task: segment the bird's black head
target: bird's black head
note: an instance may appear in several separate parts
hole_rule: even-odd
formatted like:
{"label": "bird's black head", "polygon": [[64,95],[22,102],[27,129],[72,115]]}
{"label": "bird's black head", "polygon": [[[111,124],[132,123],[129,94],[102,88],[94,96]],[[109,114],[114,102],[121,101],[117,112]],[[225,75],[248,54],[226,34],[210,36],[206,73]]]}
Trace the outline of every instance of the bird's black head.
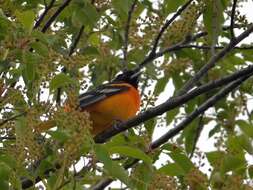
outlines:
{"label": "bird's black head", "polygon": [[138,88],[138,84],[139,80],[140,71],[127,70],[129,71],[124,71],[124,72],[116,76],[116,78],[111,82],[124,82],[128,83],[132,85],[136,88]]}

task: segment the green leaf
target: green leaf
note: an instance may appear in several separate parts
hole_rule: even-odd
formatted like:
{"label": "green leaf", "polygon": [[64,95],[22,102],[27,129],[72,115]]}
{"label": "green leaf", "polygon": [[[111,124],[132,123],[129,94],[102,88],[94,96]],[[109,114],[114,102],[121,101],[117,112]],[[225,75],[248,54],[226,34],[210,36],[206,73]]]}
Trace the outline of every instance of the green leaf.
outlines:
{"label": "green leaf", "polygon": [[1,162],[0,165],[0,181],[7,181],[9,178],[11,170],[10,167],[5,164],[6,163]]}
{"label": "green leaf", "polygon": [[67,132],[63,131],[58,129],[59,130],[53,131],[48,131],[48,132],[52,137],[54,139],[62,143],[66,142],[69,138],[69,134],[68,136]]}
{"label": "green leaf", "polygon": [[213,167],[219,166],[225,154],[224,152],[220,151],[213,151],[211,152],[207,152],[206,155],[209,162]]}
{"label": "green leaf", "polygon": [[223,12],[224,8],[221,1],[219,0],[207,0],[206,4],[207,4],[206,8],[203,14],[204,24],[205,27],[208,33],[208,37],[209,41],[212,45],[215,45],[217,42],[219,34],[220,33],[222,29],[222,25],[224,20],[223,16]]}
{"label": "green leaf", "polygon": [[121,18],[125,20],[127,17],[129,8],[130,8],[132,1],[133,0],[112,0],[112,4],[113,8],[114,8]]}
{"label": "green leaf", "polygon": [[183,131],[183,135],[185,138],[185,143],[184,141],[185,150],[188,155],[192,153],[194,147],[196,136],[198,132],[197,131],[198,125],[199,125],[197,120],[195,120]]}
{"label": "green leaf", "polygon": [[51,80],[49,88],[50,88],[50,91],[53,91],[61,87],[62,87],[66,86],[70,84],[74,84],[75,83],[73,79],[71,79],[71,77],[63,73],[61,73],[57,75]]}
{"label": "green leaf", "polygon": [[153,169],[152,165],[151,165],[144,163],[140,163],[135,167],[134,172],[132,175],[134,184],[134,187],[139,190],[147,190],[148,188],[149,183],[152,181],[153,173]]}
{"label": "green leaf", "polygon": [[210,138],[216,133],[220,131],[220,125],[218,124],[210,130],[208,136]]}
{"label": "green leaf", "polygon": [[224,161],[222,165],[222,172],[226,173],[226,172],[230,171],[234,171],[241,168],[246,166],[246,162],[244,158],[240,156],[228,155],[226,155],[224,159]]}
{"label": "green leaf", "polygon": [[152,137],[156,124],[156,119],[152,118],[153,119],[150,119],[144,123],[144,126],[147,131],[149,136]]}
{"label": "green leaf", "polygon": [[90,3],[86,2],[85,4],[84,2],[84,6],[79,6],[74,9],[75,10],[72,15],[72,22],[75,26],[80,27],[82,25],[86,26],[89,25],[91,29],[95,25],[99,18],[100,17],[94,6],[93,7]]}
{"label": "green leaf", "polygon": [[48,47],[42,43],[38,41],[31,43],[31,47],[40,55],[44,57],[47,57],[49,53],[48,51]]}
{"label": "green leaf", "polygon": [[175,162],[176,163],[182,168],[183,171],[184,169],[184,172],[188,173],[194,166],[190,159],[185,155],[186,154],[175,152],[171,152],[173,153],[169,153],[169,155]]}
{"label": "green leaf", "polygon": [[244,120],[237,120],[236,123],[240,128],[243,133],[248,136],[252,138],[253,138],[253,126]]}
{"label": "green leaf", "polygon": [[167,126],[174,120],[176,116],[179,112],[179,108],[176,108],[167,112],[166,113],[166,120]]}
{"label": "green leaf", "polygon": [[159,78],[155,87],[154,92],[155,95],[159,95],[162,91],[164,91],[165,88],[167,84],[170,77],[169,77],[166,75],[160,79]]}
{"label": "green leaf", "polygon": [[185,2],[185,0],[175,0],[177,1],[173,0],[164,0],[164,5],[165,13],[168,14],[177,10],[177,8]]}
{"label": "green leaf", "polygon": [[7,154],[1,154],[0,157],[0,162],[2,162],[6,164],[7,166],[8,164],[8,167],[12,168],[16,168],[17,163],[16,162],[16,161],[11,155]]}
{"label": "green leaf", "polygon": [[176,163],[170,163],[162,167],[157,171],[160,173],[161,173],[171,176],[182,176],[186,174],[186,173],[182,168],[181,166]]}
{"label": "green leaf", "polygon": [[244,135],[241,135],[237,137],[236,138],[236,142],[246,151],[250,154],[252,155],[253,153],[252,141],[249,139],[249,137],[243,134]]}
{"label": "green leaf", "polygon": [[111,154],[116,153],[134,158],[136,158],[142,160],[148,164],[151,164],[152,163],[152,159],[143,152],[140,150],[139,149],[127,146],[116,146],[109,148],[109,151]]}
{"label": "green leaf", "polygon": [[25,52],[24,55],[23,60],[24,58],[24,62],[25,64],[23,70],[23,77],[25,82],[28,83],[26,82],[31,82],[35,79],[36,73],[36,66],[40,60],[39,61],[39,57],[35,54],[31,52]]}
{"label": "green leaf", "polygon": [[129,178],[127,173],[124,168],[115,162],[111,160],[108,150],[102,145],[95,145],[94,148],[94,150],[96,154],[97,159],[101,161],[104,165],[104,167],[110,175],[116,178],[117,178],[129,187],[132,187],[132,184]]}
{"label": "green leaf", "polygon": [[8,32],[11,32],[7,29],[9,29],[10,23],[8,19],[3,15],[0,15],[0,41],[4,39],[8,36]]}
{"label": "green leaf", "polygon": [[250,178],[253,179],[253,165],[249,165],[251,166],[248,166],[248,173]]}
{"label": "green leaf", "polygon": [[27,10],[29,11],[21,12],[17,12],[17,14],[16,14],[18,19],[21,23],[29,32],[30,34],[33,28],[33,24],[35,19],[35,13],[31,10]]}

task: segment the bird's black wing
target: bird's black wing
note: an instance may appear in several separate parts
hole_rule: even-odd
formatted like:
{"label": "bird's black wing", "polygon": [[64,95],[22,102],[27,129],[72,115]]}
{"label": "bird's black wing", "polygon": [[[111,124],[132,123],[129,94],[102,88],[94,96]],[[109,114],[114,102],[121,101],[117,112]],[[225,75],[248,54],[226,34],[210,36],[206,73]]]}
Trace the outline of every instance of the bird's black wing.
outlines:
{"label": "bird's black wing", "polygon": [[129,87],[128,86],[120,85],[114,85],[111,83],[107,83],[109,84],[102,85],[95,89],[82,94],[79,97],[79,107],[82,109],[93,104],[103,100],[106,98],[114,95],[125,91],[129,89]]}

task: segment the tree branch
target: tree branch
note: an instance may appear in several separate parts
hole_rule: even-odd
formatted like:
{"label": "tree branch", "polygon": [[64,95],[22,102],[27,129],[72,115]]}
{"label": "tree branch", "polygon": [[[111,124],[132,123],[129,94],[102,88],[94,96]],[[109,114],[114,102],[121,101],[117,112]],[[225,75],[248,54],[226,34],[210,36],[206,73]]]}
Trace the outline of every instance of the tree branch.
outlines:
{"label": "tree branch", "polygon": [[[167,142],[167,141],[175,136],[184,129],[196,118],[203,113],[221,99],[225,97],[228,93],[232,91],[239,86],[246,80],[250,77],[252,73],[251,73],[236,80],[228,85],[222,89],[216,94],[210,98],[202,104],[194,111],[190,114],[180,123],[175,127],[156,140],[151,143],[150,146],[149,152],[157,148]],[[114,180],[110,178],[106,178],[98,182],[92,189],[95,190],[101,190],[103,189],[111,183]],[[134,162],[131,163],[124,167],[127,169],[138,163],[139,159],[135,159]]]}
{"label": "tree branch", "polygon": [[215,66],[216,62],[223,58],[224,57],[240,42],[248,36],[253,32],[253,23],[250,27],[233,40],[223,49],[210,58],[210,59],[207,64],[202,67],[188,82],[179,90],[178,95],[184,94],[185,93],[193,87],[209,70]]}
{"label": "tree branch", "polygon": [[66,8],[71,1],[72,0],[65,0],[65,1],[55,12],[49,19],[44,26],[41,31],[42,31],[44,34],[47,30],[55,20],[60,13]]}
{"label": "tree branch", "polygon": [[163,103],[155,107],[151,108],[144,112],[139,113],[138,115],[133,118],[121,123],[116,127],[113,127],[97,135],[93,140],[97,143],[102,143],[119,133],[137,125],[138,125],[154,117],[162,114],[181,105],[194,98],[213,89],[220,87],[245,75],[252,74],[253,70],[253,65],[251,65],[246,68],[229,75],[220,79],[212,81],[197,88],[196,88],[189,92],[185,94],[179,96],[173,97],[169,99]]}
{"label": "tree branch", "polygon": [[[181,44],[180,49],[190,48],[199,49],[211,49],[211,46],[207,46],[195,45],[190,44],[188,45],[182,45]],[[245,50],[252,50],[253,48],[253,46],[237,46],[232,49]],[[218,49],[224,49],[224,46],[216,46],[213,48]]]}
{"label": "tree branch", "polygon": [[124,40],[123,55],[123,59],[124,69],[127,69],[127,60],[128,46],[129,34],[130,24],[132,16],[132,14],[137,3],[137,0],[134,0],[134,1],[131,6],[128,12],[128,16],[125,28]]}
{"label": "tree branch", "polygon": [[[84,25],[82,25],[75,39],[71,45],[70,47],[69,54],[68,53],[69,57],[72,56],[72,55],[74,52],[77,46],[78,42],[79,42],[81,37],[84,30]],[[61,98],[62,88],[58,88],[57,91],[56,98],[56,102],[59,106],[61,102]],[[66,73],[66,69],[65,66],[62,70],[63,73]]]}
{"label": "tree branch", "polygon": [[48,11],[52,8],[55,2],[55,0],[51,0],[51,1],[48,6],[45,1],[45,8],[43,12],[40,16],[38,20],[36,22],[33,28],[34,29],[38,28],[46,15],[47,15]]}
{"label": "tree branch", "polygon": [[231,13],[231,17],[230,28],[231,40],[233,41],[235,37],[234,32],[234,24],[235,14],[236,8],[237,0],[233,0],[232,10]]}
{"label": "tree branch", "polygon": [[177,12],[163,25],[154,41],[154,44],[152,49],[150,53],[150,55],[155,54],[157,49],[157,47],[162,36],[165,31],[176,18],[190,5],[193,0],[188,0],[183,6],[179,8]]}
{"label": "tree branch", "polygon": [[157,148],[168,141],[170,139],[176,135],[181,131],[187,127],[191,122],[201,114],[203,113],[221,99],[225,97],[228,93],[232,91],[239,86],[253,74],[249,74],[247,75],[242,77],[232,82],[219,91],[219,92],[210,98],[205,102],[202,104],[194,111],[190,114],[180,123],[175,127],[156,140],[151,143],[150,148],[153,149]]}

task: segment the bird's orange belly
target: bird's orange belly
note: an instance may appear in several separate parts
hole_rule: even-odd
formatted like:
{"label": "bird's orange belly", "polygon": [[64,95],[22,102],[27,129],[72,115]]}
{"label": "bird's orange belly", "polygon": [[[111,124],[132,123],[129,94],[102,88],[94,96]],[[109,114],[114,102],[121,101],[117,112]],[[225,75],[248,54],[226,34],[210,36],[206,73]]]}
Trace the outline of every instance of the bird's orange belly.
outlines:
{"label": "bird's orange belly", "polygon": [[115,122],[119,122],[124,121],[134,116],[139,109],[140,103],[140,98],[138,92],[135,88],[130,88],[130,90],[125,92],[123,92],[120,94],[114,95],[102,101],[92,105],[84,109],[90,113],[90,118],[93,123],[93,125],[92,134],[95,135],[112,126]]}

